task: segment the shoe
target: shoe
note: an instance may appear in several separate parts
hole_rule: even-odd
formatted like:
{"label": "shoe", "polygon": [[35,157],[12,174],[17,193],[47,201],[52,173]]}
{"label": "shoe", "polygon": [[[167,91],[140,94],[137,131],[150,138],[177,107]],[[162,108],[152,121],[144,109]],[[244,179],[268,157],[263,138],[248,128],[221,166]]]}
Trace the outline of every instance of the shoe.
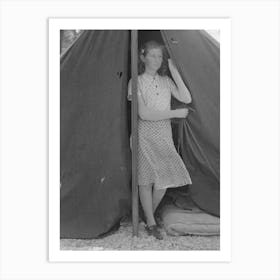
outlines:
{"label": "shoe", "polygon": [[157,225],[153,225],[149,226],[146,226],[145,228],[148,234],[148,235],[152,235],[153,236],[157,239],[162,240],[163,238],[163,237]]}

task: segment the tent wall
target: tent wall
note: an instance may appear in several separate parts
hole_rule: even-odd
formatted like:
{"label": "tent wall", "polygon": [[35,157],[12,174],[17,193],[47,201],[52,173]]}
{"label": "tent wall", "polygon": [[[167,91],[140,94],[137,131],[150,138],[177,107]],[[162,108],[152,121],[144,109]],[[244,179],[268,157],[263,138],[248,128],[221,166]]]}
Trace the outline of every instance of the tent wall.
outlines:
{"label": "tent wall", "polygon": [[83,32],[80,37],[64,55],[61,59],[60,96],[60,107],[61,111],[60,120],[60,148],[61,192],[60,223],[61,237],[68,238],[93,238],[108,231],[113,226],[130,210],[130,195],[131,163],[129,145],[129,139],[127,123],[127,103],[126,99],[129,32],[124,30],[104,31],[95,31],[89,30]]}
{"label": "tent wall", "polygon": [[180,152],[185,163],[190,173],[193,183],[191,187],[191,192],[193,200],[204,210],[215,215],[219,215],[220,209],[220,52],[219,45],[202,31],[194,30],[165,30],[161,32],[165,43],[172,58],[176,64],[184,81],[188,86],[192,95],[193,100],[191,105],[195,112],[189,114],[186,120],[180,121],[178,129],[178,135],[174,135],[179,140]]}

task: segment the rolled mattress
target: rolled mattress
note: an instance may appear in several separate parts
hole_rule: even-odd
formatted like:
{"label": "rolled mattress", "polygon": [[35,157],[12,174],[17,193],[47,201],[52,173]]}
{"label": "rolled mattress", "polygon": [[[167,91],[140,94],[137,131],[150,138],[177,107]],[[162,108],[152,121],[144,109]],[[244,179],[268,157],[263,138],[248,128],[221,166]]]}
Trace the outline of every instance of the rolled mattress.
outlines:
{"label": "rolled mattress", "polygon": [[172,204],[169,204],[164,206],[161,210],[161,216],[165,230],[166,230],[167,234],[175,236],[186,235],[220,235],[220,219],[217,217],[208,214],[204,212],[197,208],[189,210],[185,210],[178,207]]}

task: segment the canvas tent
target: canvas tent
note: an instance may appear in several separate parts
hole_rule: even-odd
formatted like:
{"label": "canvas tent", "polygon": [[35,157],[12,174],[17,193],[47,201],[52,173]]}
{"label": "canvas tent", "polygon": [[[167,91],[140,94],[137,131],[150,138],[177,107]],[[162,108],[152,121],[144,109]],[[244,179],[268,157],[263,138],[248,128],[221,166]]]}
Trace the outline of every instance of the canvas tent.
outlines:
{"label": "canvas tent", "polygon": [[[127,84],[131,74],[131,30],[85,30],[61,57],[60,88],[60,166],[61,178],[60,201],[60,234],[62,238],[95,238],[109,231],[131,210],[131,152],[129,144],[130,128],[130,106],[127,100]],[[151,30],[149,31],[138,31],[139,46],[142,42],[152,39],[164,42],[170,55],[177,66],[192,95],[193,100],[191,106],[194,110],[187,119],[174,122],[174,141],[190,173],[193,183],[190,189],[191,198],[201,209],[219,217],[220,197],[219,171],[220,145],[219,97],[220,93],[220,67],[219,44],[203,30]]]}

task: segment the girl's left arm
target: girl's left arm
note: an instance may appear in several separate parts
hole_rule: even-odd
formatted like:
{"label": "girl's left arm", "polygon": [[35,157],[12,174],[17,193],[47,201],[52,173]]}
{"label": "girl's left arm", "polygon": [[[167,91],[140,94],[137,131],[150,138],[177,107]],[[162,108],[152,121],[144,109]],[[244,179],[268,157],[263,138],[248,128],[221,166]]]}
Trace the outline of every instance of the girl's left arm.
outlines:
{"label": "girl's left arm", "polygon": [[176,86],[173,86],[171,89],[172,95],[181,102],[186,103],[186,104],[191,103],[192,99],[190,92],[183,81],[176,67],[171,59],[168,59],[168,63],[169,69],[174,80],[176,84]]}

